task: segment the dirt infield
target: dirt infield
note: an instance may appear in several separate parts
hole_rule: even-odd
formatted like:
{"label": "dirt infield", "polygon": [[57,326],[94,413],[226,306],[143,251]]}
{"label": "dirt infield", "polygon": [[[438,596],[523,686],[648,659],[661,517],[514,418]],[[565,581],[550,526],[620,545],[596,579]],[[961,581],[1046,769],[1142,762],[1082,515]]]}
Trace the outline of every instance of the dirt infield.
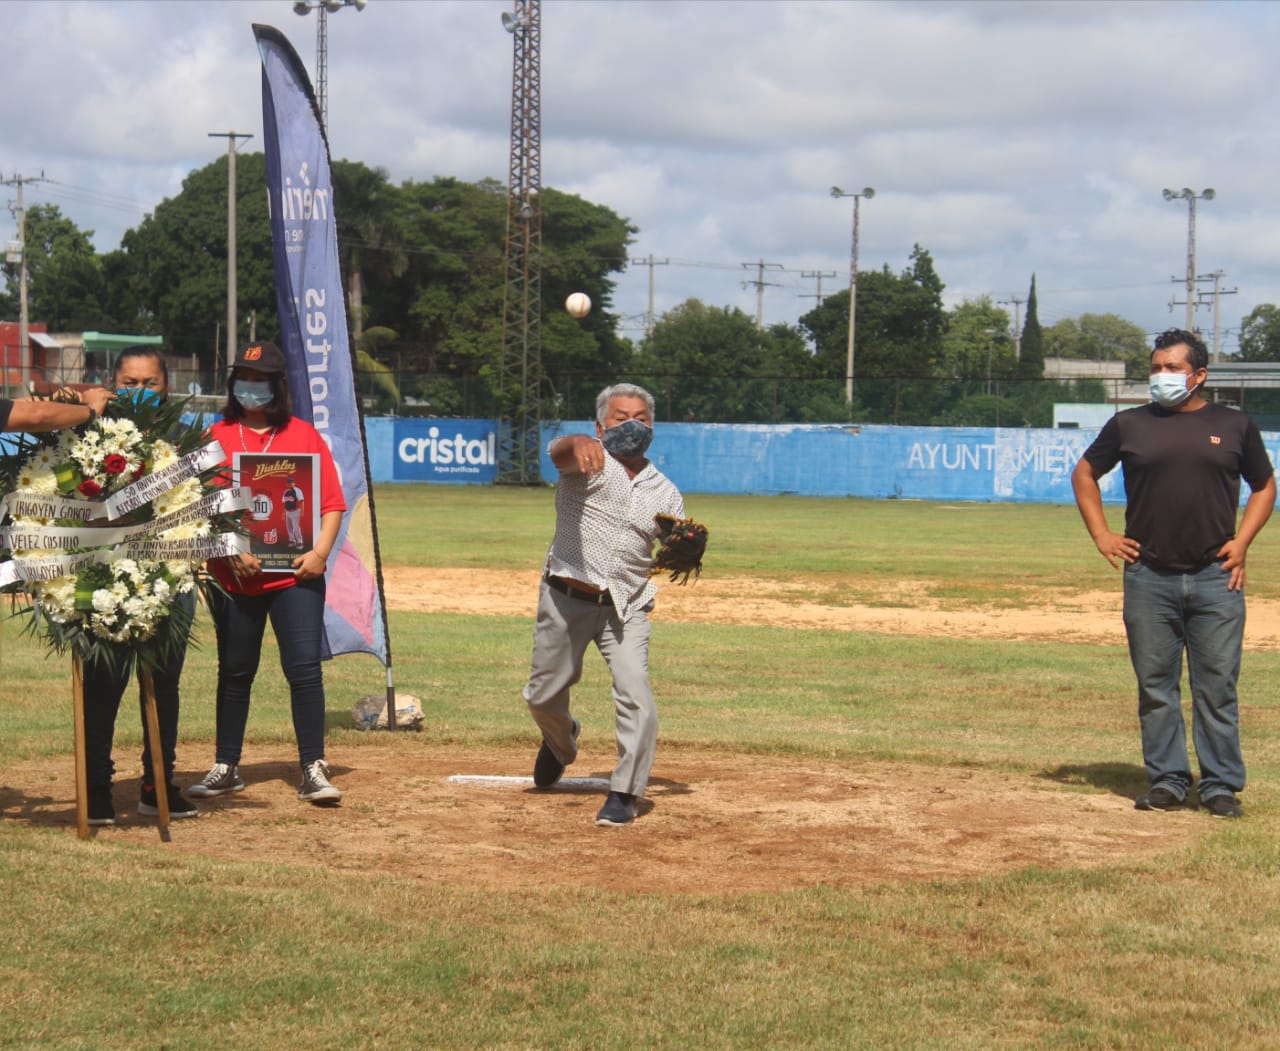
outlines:
{"label": "dirt infield", "polygon": [[[624,892],[727,893],[814,886],[853,886],[895,880],[975,877],[1022,867],[1109,864],[1186,842],[1211,819],[1201,813],[1148,814],[1135,811],[1131,800],[1094,788],[1069,788],[1054,780],[889,764],[850,765],[680,750],[663,756],[636,824],[619,830],[593,826],[603,790],[574,786],[577,779],[606,778],[612,762],[611,741],[592,741],[561,786],[542,792],[525,783],[449,780],[454,775],[527,778],[533,749],[518,752],[445,749],[423,737],[331,756],[335,780],[349,793],[340,807],[321,809],[297,802],[293,749],[281,748],[240,768],[249,786],[241,793],[200,803],[202,817],[172,823],[167,844],[161,843],[155,819],[136,816],[137,777],[118,780],[115,795],[119,825],[91,833],[131,843],[231,860],[263,859],[331,871],[378,872],[431,883],[500,888],[596,887]],[[5,819],[75,828],[72,764],[22,763],[5,770],[0,805]]]}
{"label": "dirt infield", "polygon": [[[589,886],[627,891],[728,893],[821,885],[852,886],[891,880],[977,877],[1023,866],[1107,865],[1189,842],[1209,819],[1201,812],[1153,814],[1134,811],[1132,800],[1090,783],[1088,772],[1035,777],[879,763],[861,765],[682,749],[661,751],[639,821],[626,829],[599,829],[592,823],[605,789],[579,781],[606,778],[614,760],[612,740],[589,740],[564,785],[538,792],[528,779],[534,751],[462,750],[435,744],[429,731],[330,754],[336,781],[349,793],[340,808],[320,809],[297,802],[293,747],[253,748],[253,761],[241,768],[249,787],[243,793],[201,803],[201,819],[173,822],[167,843],[161,843],[154,819],[136,816],[137,775],[124,756],[115,794],[119,825],[92,834],[224,859],[265,859],[333,871],[376,871],[434,883],[512,888]],[[693,588],[663,588],[658,616],[678,620],[1006,639],[1122,642],[1118,593],[1081,593],[1044,610],[943,610],[915,595],[890,596],[895,606],[822,606],[794,598],[810,589],[801,581],[784,590],[744,578],[705,578]],[[394,568],[387,571],[387,601],[394,610],[533,616],[537,576],[487,571]],[[0,775],[0,812],[6,820],[74,828],[73,772],[70,761],[15,764]],[[1278,649],[1280,609],[1251,602],[1248,646]],[[178,772],[181,785],[195,780],[204,768]]]}
{"label": "dirt infield", "polygon": [[[664,586],[654,616],[668,620],[1007,640],[1124,643],[1119,579],[1115,591],[1091,591],[1048,597],[1044,606],[1036,609],[971,608],[947,609],[925,597],[928,588],[919,581],[884,595],[881,605],[822,605],[801,596],[831,591],[828,584],[796,578],[785,585],[749,577],[706,576],[690,587]],[[386,571],[386,598],[391,609],[423,612],[534,616],[539,575],[480,569],[427,569],[399,567]],[[1280,602],[1249,599],[1246,648],[1253,650],[1280,650]]]}

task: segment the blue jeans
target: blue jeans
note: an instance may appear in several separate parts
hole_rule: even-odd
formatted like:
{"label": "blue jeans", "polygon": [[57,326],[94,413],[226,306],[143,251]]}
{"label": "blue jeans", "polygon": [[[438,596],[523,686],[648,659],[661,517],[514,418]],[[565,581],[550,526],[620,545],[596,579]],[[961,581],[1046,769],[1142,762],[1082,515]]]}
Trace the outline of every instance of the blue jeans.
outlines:
{"label": "blue jeans", "polygon": [[1245,619],[1244,592],[1228,590],[1229,573],[1215,563],[1194,572],[1166,572],[1138,562],[1124,567],[1124,618],[1132,664],[1137,678],[1143,755],[1150,784],[1161,784],[1185,800],[1192,783],[1180,697],[1182,658],[1185,649],[1192,700],[1193,737],[1200,768],[1200,800],[1244,789],[1245,769],[1240,746],[1237,694]]}
{"label": "blue jeans", "polygon": [[324,758],[325,697],[321,661],[325,582],[322,577],[262,595],[213,594],[210,603],[217,638],[218,674],[216,705],[216,761],[233,765],[240,763],[249,710],[251,689],[259,664],[266,623],[269,617],[279,648],[282,669],[290,687],[292,718],[302,765]]}

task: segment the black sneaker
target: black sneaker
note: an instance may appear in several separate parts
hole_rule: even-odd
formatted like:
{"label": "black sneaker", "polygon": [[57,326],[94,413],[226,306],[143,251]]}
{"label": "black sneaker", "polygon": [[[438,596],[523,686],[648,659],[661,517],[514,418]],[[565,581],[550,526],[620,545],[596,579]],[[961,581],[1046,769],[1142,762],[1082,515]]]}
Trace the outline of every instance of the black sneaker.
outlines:
{"label": "black sneaker", "polygon": [[216,762],[202,780],[188,787],[188,795],[197,798],[209,798],[232,792],[237,792],[245,789],[245,784],[238,774],[238,766],[231,764]]}
{"label": "black sneaker", "polygon": [[92,826],[113,826],[115,822],[115,814],[112,799],[111,785],[88,789],[87,798],[88,824]]}
{"label": "black sneaker", "polygon": [[[558,782],[565,772],[566,764],[561,763],[544,740],[536,757],[533,772],[533,780],[536,787],[541,788],[549,788]],[[575,743],[580,732],[580,725],[574,720],[572,734]]]}
{"label": "black sneaker", "polygon": [[338,802],[342,798],[343,792],[328,781],[328,767],[324,760],[316,760],[303,766],[302,779],[298,793],[298,799],[319,805]]}
{"label": "black sneaker", "polygon": [[597,815],[596,824],[600,826],[623,826],[633,821],[637,813],[637,797],[633,794],[610,791],[604,805]]}
{"label": "black sneaker", "polygon": [[[167,788],[167,800],[170,819],[198,818],[199,811],[193,804],[182,796],[181,789],[170,783]],[[159,816],[159,810],[155,787],[144,783],[141,789],[138,813],[143,816]]]}
{"label": "black sneaker", "polygon": [[1184,808],[1186,804],[1184,799],[1179,797],[1171,790],[1161,785],[1157,784],[1146,793],[1138,797],[1135,802],[1135,809],[1147,811],[1155,810],[1160,811],[1170,811]]}
{"label": "black sneaker", "polygon": [[1242,818],[1242,810],[1236,797],[1231,793],[1227,792],[1214,795],[1200,801],[1200,805],[1209,812],[1210,816],[1229,818]]}

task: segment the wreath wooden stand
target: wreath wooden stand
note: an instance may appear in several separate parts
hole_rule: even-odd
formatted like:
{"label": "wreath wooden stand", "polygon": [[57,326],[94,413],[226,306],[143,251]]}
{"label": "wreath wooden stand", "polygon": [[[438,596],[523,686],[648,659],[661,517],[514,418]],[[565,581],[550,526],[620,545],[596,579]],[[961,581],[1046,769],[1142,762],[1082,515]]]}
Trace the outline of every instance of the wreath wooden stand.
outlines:
{"label": "wreath wooden stand", "polygon": [[[84,711],[84,680],[82,656],[76,648],[72,650],[72,669],[77,830],[79,838],[88,839],[90,834],[88,818],[87,754]],[[151,772],[157,798],[158,822],[162,837],[167,838],[170,815],[153,676],[150,669],[139,665],[139,673],[152,768]]]}

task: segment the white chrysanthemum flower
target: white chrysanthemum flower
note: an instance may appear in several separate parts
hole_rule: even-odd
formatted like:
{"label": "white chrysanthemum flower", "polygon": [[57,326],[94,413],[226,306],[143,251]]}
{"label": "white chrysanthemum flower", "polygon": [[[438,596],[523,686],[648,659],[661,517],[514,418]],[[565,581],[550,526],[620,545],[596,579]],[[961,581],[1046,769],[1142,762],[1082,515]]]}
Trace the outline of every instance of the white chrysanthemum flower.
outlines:
{"label": "white chrysanthemum flower", "polygon": [[115,587],[110,589],[100,588],[93,591],[92,602],[95,613],[106,615],[114,615],[121,602],[128,597],[127,592],[123,595],[118,594]]}
{"label": "white chrysanthemum flower", "polygon": [[40,496],[53,496],[59,493],[57,479],[52,469],[45,467],[35,467],[33,471],[29,482],[25,485],[20,482],[20,487],[26,492]]}
{"label": "white chrysanthemum flower", "polygon": [[44,446],[39,449],[30,459],[29,463],[33,466],[40,468],[51,470],[62,461],[54,447]]}
{"label": "white chrysanthemum flower", "polygon": [[162,577],[155,580],[152,584],[152,592],[156,603],[162,605],[167,604],[171,596],[171,588],[169,582]]}
{"label": "white chrysanthemum flower", "polygon": [[187,540],[192,539],[200,535],[198,531],[200,525],[208,520],[198,520],[193,522],[188,522],[164,531],[158,534],[158,538],[166,540]]}
{"label": "white chrysanthemum flower", "polygon": [[145,580],[145,572],[135,560],[128,558],[121,558],[112,563],[112,570],[117,582],[127,582],[135,588],[143,587]]}
{"label": "white chrysanthemum flower", "polygon": [[157,471],[171,464],[179,458],[176,449],[168,441],[158,440],[153,443],[152,452],[153,471]]}

